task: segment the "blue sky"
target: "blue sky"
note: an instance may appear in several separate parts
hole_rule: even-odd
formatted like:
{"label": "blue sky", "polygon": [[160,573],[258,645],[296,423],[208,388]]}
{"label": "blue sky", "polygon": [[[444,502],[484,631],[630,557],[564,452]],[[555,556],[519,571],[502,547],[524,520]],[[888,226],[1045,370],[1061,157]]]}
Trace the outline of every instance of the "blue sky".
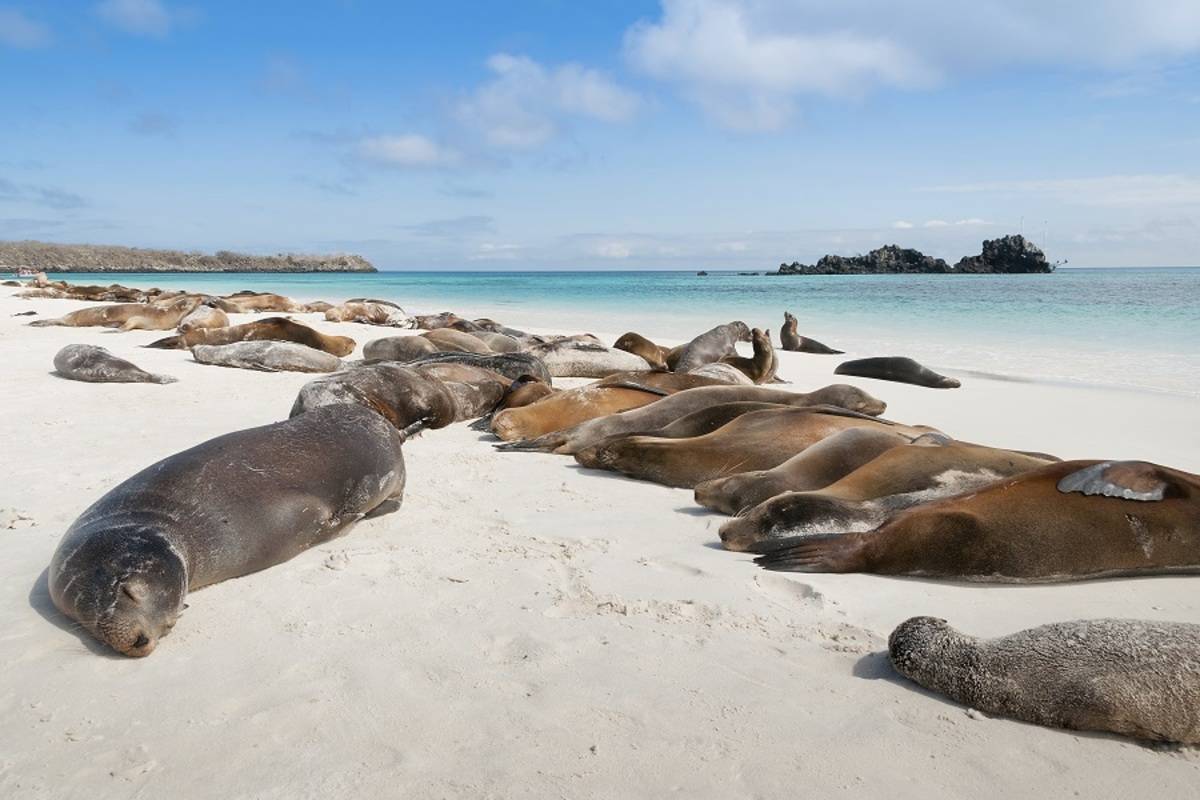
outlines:
{"label": "blue sky", "polygon": [[1020,230],[1073,266],[1200,264],[1200,4],[1194,0],[975,0],[841,0],[729,0],[464,2],[111,0],[85,2],[0,0],[0,237],[213,250],[360,252],[383,268],[763,268],[833,252],[851,255],[892,241],[953,260],[978,250],[982,239]]}

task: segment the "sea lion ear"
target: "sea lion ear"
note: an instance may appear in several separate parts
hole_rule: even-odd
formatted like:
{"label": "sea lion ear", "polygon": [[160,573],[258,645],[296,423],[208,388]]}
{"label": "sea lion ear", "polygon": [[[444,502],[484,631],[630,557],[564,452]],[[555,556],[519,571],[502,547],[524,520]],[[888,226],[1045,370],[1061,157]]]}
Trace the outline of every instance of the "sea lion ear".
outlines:
{"label": "sea lion ear", "polygon": [[131,577],[121,582],[121,591],[130,599],[139,604],[144,601],[147,595],[147,588],[142,580],[136,577]]}
{"label": "sea lion ear", "polygon": [[1102,462],[1068,474],[1059,481],[1057,488],[1062,493],[1078,492],[1090,496],[1097,495],[1146,502],[1162,501],[1173,484],[1160,468],[1147,462],[1131,461],[1116,462]]}

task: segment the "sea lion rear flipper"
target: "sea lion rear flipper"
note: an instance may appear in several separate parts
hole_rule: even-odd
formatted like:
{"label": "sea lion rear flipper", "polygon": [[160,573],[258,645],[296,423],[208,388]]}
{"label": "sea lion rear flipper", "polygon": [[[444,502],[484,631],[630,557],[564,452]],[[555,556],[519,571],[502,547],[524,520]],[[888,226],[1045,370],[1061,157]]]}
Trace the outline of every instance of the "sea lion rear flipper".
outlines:
{"label": "sea lion rear flipper", "polygon": [[468,427],[470,430],[487,433],[491,431],[491,426],[493,418],[493,414],[489,413],[470,423]]}
{"label": "sea lion rear flipper", "polygon": [[495,449],[507,452],[553,452],[559,447],[566,443],[566,438],[556,431],[536,438],[503,442],[492,445]]}
{"label": "sea lion rear flipper", "polygon": [[824,535],[797,537],[760,542],[749,548],[750,552],[761,553],[754,561],[760,566],[770,571],[808,572],[846,572],[855,571],[856,554],[859,549],[859,536],[852,534],[832,534]]}
{"label": "sea lion rear flipper", "polygon": [[182,349],[183,345],[182,337],[177,335],[157,340],[146,345],[147,348],[168,349]]}
{"label": "sea lion rear flipper", "polygon": [[1159,467],[1146,462],[1132,461],[1098,463],[1069,474],[1062,478],[1057,485],[1058,490],[1064,493],[1077,492],[1090,496],[1097,495],[1137,501],[1150,502],[1163,500],[1172,485],[1170,480]]}

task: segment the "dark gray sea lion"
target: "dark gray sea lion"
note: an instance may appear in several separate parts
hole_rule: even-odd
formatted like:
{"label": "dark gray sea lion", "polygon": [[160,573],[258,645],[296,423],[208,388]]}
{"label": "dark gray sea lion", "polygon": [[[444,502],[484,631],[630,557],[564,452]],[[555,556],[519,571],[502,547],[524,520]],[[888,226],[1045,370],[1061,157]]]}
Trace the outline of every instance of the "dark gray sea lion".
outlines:
{"label": "dark gray sea lion", "polygon": [[288,318],[272,317],[244,324],[214,329],[195,329],[179,335],[168,337],[151,343],[146,347],[168,349],[189,349],[198,345],[223,345],[246,341],[289,341],[315,348],[339,357],[349,356],[357,346],[355,340],[349,337],[328,335]]}
{"label": "dark gray sea lion", "polygon": [[424,375],[412,368],[391,362],[382,362],[353,367],[310,381],[301,388],[290,413],[292,418],[313,409],[331,405],[356,405],[368,408],[381,415],[400,431],[411,430],[414,426],[431,429],[441,428],[456,421],[458,409],[453,394],[440,380]]}
{"label": "dark gray sea lion", "polygon": [[363,357],[367,362],[380,361],[390,361],[407,362],[422,356],[439,352],[439,348],[433,342],[419,335],[394,336],[373,340],[365,344],[363,350]]}
{"label": "dark gray sea lion", "polygon": [[529,347],[526,352],[541,358],[554,377],[573,377],[602,378],[619,372],[648,371],[652,368],[643,358],[628,352],[607,347],[595,340],[581,337],[566,337]]}
{"label": "dark gray sea lion", "polygon": [[736,342],[751,342],[751,331],[744,322],[736,321],[718,326],[698,336],[680,348],[675,356],[670,356],[672,370],[686,372],[709,363],[717,362],[726,356],[737,355]]}
{"label": "dark gray sea lion", "polygon": [[763,542],[758,551],[768,551],[756,561],[768,569],[811,572],[863,572],[991,582],[1055,582],[1117,576],[1200,572],[1200,477],[1147,462],[1070,461],[1051,464],[973,492],[901,511],[872,531]]}
{"label": "dark gray sea lion", "polygon": [[668,366],[666,358],[669,349],[658,345],[636,332],[627,332],[617,339],[613,346],[616,349],[632,353],[645,359],[654,369],[667,370]]}
{"label": "dark gray sea lion", "polygon": [[844,362],[835,369],[835,374],[846,375],[907,383],[932,388],[957,388],[961,386],[960,381],[934,372],[907,357],[875,357]]}
{"label": "dark gray sea lion", "polygon": [[337,371],[342,365],[341,360],[336,356],[314,348],[292,342],[267,340],[237,342],[225,345],[196,345],[191,351],[194,358],[198,363],[270,372],[287,371],[320,373]]}
{"label": "dark gray sea lion", "polygon": [[793,352],[802,352],[818,354],[841,354],[845,351],[833,349],[813,339],[801,336],[797,332],[797,319],[789,313],[784,312],[785,322],[781,328],[780,335],[781,346],[783,350]]}
{"label": "dark gray sea lion", "polygon": [[843,477],[887,450],[911,442],[910,438],[889,429],[851,428],[826,438],[772,469],[740,473],[698,484],[694,496],[698,505],[733,516],[785,492],[807,491],[820,489]]}
{"label": "dark gray sea lion", "polygon": [[755,327],[751,332],[754,354],[752,358],[735,355],[724,356],[719,361],[734,367],[743,373],[755,384],[763,384],[771,382],[776,377],[777,367],[777,362],[773,346],[768,333]]}
{"label": "dark gray sea lion", "polygon": [[552,376],[544,363],[537,357],[527,353],[496,354],[482,355],[467,353],[437,353],[413,359],[409,363],[410,367],[431,363],[458,363],[467,364],[496,372],[514,381],[524,375],[536,377],[548,386],[552,384]]}
{"label": "dark gray sea lion", "polygon": [[72,344],[64,347],[54,356],[54,366],[57,374],[68,379],[90,382],[134,382],[164,384],[177,382],[176,378],[166,375],[153,374],[145,371],[128,361],[115,356],[104,348],[85,344]]}
{"label": "dark gray sea lion", "polygon": [[1123,619],[1083,620],[1051,624],[988,640],[960,634],[941,619],[915,616],[898,626],[889,637],[889,655],[895,670],[919,685],[971,708],[1044,726],[1077,730],[1109,732],[1144,740],[1200,745],[1200,625]]}
{"label": "dark gray sea lion", "polygon": [[822,488],[779,493],[746,510],[721,528],[721,539],[728,550],[745,550],[760,541],[806,535],[871,530],[900,510],[968,492],[1041,467],[1057,459],[957,441],[938,434],[920,436],[907,446],[891,448]]}
{"label": "dark gray sea lion", "polygon": [[484,332],[483,328],[473,321],[459,318],[446,327],[451,329],[466,333],[471,333]]}
{"label": "dark gray sea lion", "polygon": [[609,437],[662,427],[686,415],[710,406],[742,401],[760,401],[795,407],[831,405],[871,415],[882,414],[887,405],[857,387],[840,384],[825,387],[809,393],[800,393],[755,386],[710,386],[684,390],[642,408],[598,418],[530,440],[509,442],[496,447],[502,450],[522,450],[574,454]]}
{"label": "dark gray sea lion", "polygon": [[583,466],[617,471],[631,477],[675,487],[692,488],[703,481],[751,470],[770,469],[825,438],[849,427],[891,428],[905,435],[916,436],[925,430],[897,424],[831,406],[803,408],[788,407],[750,412],[705,435],[679,439],[663,439],[650,436],[628,436],[604,442],[576,452],[574,459]]}
{"label": "dark gray sea lion", "polygon": [[162,460],[121,483],[88,508],[67,531],[49,567],[49,593],[56,607],[114,650],[129,656],[147,656],[176,623],[188,591],[274,566],[336,536],[384,502],[402,498],[405,481],[401,434],[375,412],[355,406],[317,409],[290,420],[224,435]]}
{"label": "dark gray sea lion", "polygon": [[492,412],[505,396],[512,381],[499,373],[472,365],[459,363],[429,363],[412,367],[421,374],[441,381],[451,393],[455,401],[457,420],[473,419]]}
{"label": "dark gray sea lion", "polygon": [[440,352],[464,352],[485,355],[492,353],[492,349],[476,336],[451,328],[443,328],[419,334],[424,338],[433,343]]}

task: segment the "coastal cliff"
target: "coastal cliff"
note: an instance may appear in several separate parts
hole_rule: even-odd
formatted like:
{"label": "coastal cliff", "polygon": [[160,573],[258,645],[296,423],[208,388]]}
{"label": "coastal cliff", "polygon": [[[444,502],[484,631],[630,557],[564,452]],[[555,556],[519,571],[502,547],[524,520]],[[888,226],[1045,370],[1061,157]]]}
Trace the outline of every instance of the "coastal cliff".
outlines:
{"label": "coastal cliff", "polygon": [[886,245],[863,255],[848,257],[827,254],[814,265],[806,265],[795,262],[791,264],[780,264],[779,270],[771,275],[911,274],[1012,274],[1053,272],[1055,266],[1048,262],[1042,250],[1019,234],[983,241],[982,254],[961,258],[952,269],[943,259],[926,255],[915,249]]}
{"label": "coastal cliff", "polygon": [[32,241],[0,242],[0,271],[14,271],[22,268],[47,272],[100,273],[155,272],[267,272],[290,273],[325,272],[376,272],[375,266],[361,256],[349,254],[320,255],[280,254],[269,256],[256,256],[221,250],[214,254],[103,245],[58,244]]}

